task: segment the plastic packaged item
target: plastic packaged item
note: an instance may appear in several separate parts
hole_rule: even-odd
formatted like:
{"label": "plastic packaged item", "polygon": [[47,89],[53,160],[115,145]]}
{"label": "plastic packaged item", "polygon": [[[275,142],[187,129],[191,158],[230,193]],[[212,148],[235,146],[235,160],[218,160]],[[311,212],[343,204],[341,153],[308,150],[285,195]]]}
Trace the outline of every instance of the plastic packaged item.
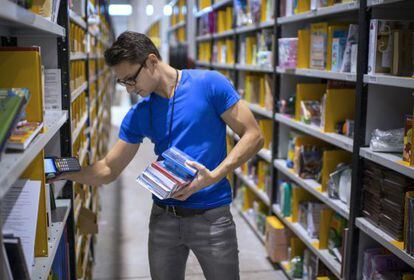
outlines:
{"label": "plastic packaged item", "polygon": [[301,256],[296,256],[292,258],[290,262],[291,266],[290,275],[294,278],[302,278],[303,276],[303,261]]}
{"label": "plastic packaged item", "polygon": [[404,147],[404,128],[399,129],[395,129],[383,131],[384,130],[375,129],[372,133],[370,143],[370,150],[377,152],[402,152]]}
{"label": "plastic packaged item", "polygon": [[291,208],[292,190],[292,186],[291,184],[287,182],[283,182],[280,186],[280,195],[281,193],[280,200],[280,205],[282,213],[284,217],[288,217],[291,216]]}
{"label": "plastic packaged item", "polygon": [[413,139],[414,137],[413,132],[414,116],[408,114],[405,118],[404,140],[403,159],[403,160],[411,165],[414,165],[414,162],[412,154],[413,146]]}
{"label": "plastic packaged item", "polygon": [[320,179],[322,166],[322,152],[320,148],[315,146],[300,146],[299,149],[298,161],[299,159],[298,168],[298,173],[301,178],[308,179],[313,179],[317,181],[321,180]]}
{"label": "plastic packaged item", "polygon": [[312,100],[308,100],[310,101],[302,101],[300,102],[301,112],[301,119],[304,123],[308,124],[312,124],[318,126],[320,126],[321,122],[321,103],[318,101]]}
{"label": "plastic packaged item", "polygon": [[341,175],[343,171],[349,168],[349,165],[348,165],[344,163],[339,163],[341,164],[338,164],[335,170],[330,174],[330,178],[328,182],[328,186],[327,190],[329,198],[339,199],[340,187],[340,181]]}
{"label": "plastic packaged item", "polygon": [[332,216],[329,229],[328,240],[328,249],[331,254],[336,257],[339,261],[340,263],[342,260],[342,255],[341,250],[343,238],[343,233],[347,223],[348,222],[337,213],[335,213]]}
{"label": "plastic packaged item", "polygon": [[340,200],[347,204],[349,207],[350,203],[350,197],[352,181],[352,171],[350,167],[347,168],[341,172],[339,184],[339,196]]}
{"label": "plastic packaged item", "polygon": [[340,72],[344,73],[348,73],[351,72],[352,64],[352,45],[357,44],[358,42],[358,29],[359,31],[358,25],[355,24],[351,24],[349,28],[347,40],[344,52],[344,54],[341,67]]}
{"label": "plastic packaged item", "polygon": [[277,102],[278,111],[279,113],[289,115],[294,115],[295,113],[295,105],[296,97],[294,96],[292,96],[287,99],[288,100],[283,99]]}
{"label": "plastic packaged item", "polygon": [[280,39],[279,40],[279,67],[286,69],[292,69],[296,68],[297,64],[297,56],[298,38],[282,38]]}

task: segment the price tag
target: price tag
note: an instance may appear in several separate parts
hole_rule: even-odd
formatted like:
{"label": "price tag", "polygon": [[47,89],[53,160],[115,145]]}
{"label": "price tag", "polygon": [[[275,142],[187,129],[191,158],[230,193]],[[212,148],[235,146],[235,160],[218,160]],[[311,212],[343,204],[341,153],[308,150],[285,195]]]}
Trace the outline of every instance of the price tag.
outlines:
{"label": "price tag", "polygon": [[384,3],[384,0],[371,0],[371,5],[378,5]]}
{"label": "price tag", "polygon": [[350,2],[352,3],[348,3],[348,9],[352,9],[357,8],[357,2]]}
{"label": "price tag", "polygon": [[368,78],[369,82],[374,83],[378,82],[377,81],[377,77],[375,76],[369,76],[369,80]]}
{"label": "price tag", "polygon": [[392,240],[390,243],[399,249],[402,250],[404,249],[404,244],[405,243],[401,242],[395,240]]}
{"label": "price tag", "polygon": [[315,190],[319,192],[322,192],[322,186],[321,185],[316,187],[315,186]]}
{"label": "price tag", "polygon": [[366,152],[364,153],[365,157],[366,158],[370,160],[373,160],[373,154],[368,152]]}
{"label": "price tag", "polygon": [[315,241],[310,244],[315,248],[319,250],[319,241]]}
{"label": "price tag", "polygon": [[355,79],[355,75],[351,74],[347,74],[346,76],[346,80],[349,81],[354,81]]}

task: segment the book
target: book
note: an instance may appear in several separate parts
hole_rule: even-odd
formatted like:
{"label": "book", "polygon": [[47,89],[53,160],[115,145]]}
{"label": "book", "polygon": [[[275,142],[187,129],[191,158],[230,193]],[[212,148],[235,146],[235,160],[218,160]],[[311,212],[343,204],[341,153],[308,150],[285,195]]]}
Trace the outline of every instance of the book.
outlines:
{"label": "book", "polygon": [[187,161],[193,161],[195,160],[177,148],[173,147],[165,151],[161,156],[166,160],[153,163],[149,166],[137,177],[136,181],[142,186],[148,190],[160,199],[166,199],[171,198],[176,191],[190,183],[197,174],[197,170],[191,167],[186,164]]}
{"label": "book", "polygon": [[180,186],[188,184],[188,181],[186,181],[183,179],[169,172],[165,167],[163,161],[159,161],[161,162],[155,162],[151,164],[152,167],[157,170],[168,178],[173,181]]}
{"label": "book", "polygon": [[310,58],[310,30],[308,29],[299,29],[298,32],[297,61],[297,68],[309,68]]}
{"label": "book", "polygon": [[7,256],[8,263],[10,264],[11,271],[14,279],[31,279],[29,269],[26,263],[21,241],[19,237],[9,236],[4,236],[3,242]]}
{"label": "book", "polygon": [[185,177],[189,177],[191,179],[197,175],[197,170],[194,168],[187,165],[186,164],[187,161],[195,161],[194,159],[175,147],[172,147],[164,152],[162,155],[165,160],[165,164],[168,168],[173,169],[175,169],[181,173],[185,174]]}
{"label": "book", "polygon": [[328,24],[326,22],[311,24],[310,41],[310,68],[312,69],[325,70],[327,65],[327,54],[328,32]]}
{"label": "book", "polygon": [[10,137],[7,142],[7,147],[8,149],[19,150],[25,150],[33,140],[39,133],[43,126],[43,123],[33,122],[23,122],[21,126],[19,126],[15,129]]}
{"label": "book", "polygon": [[[414,27],[412,21],[384,20],[376,19],[372,19],[370,23],[369,44],[368,70],[368,74],[372,75],[377,73],[390,74],[393,66],[393,59],[394,55],[393,51],[394,45],[393,31],[399,30],[404,31],[413,31]],[[401,43],[398,37],[396,42]]]}
{"label": "book", "polygon": [[348,27],[349,29],[348,25],[344,24],[332,24],[334,25],[329,25],[328,30],[328,34],[327,55],[327,61],[326,70],[331,71],[332,65],[332,60],[333,40],[335,38],[341,38],[345,41],[344,45],[345,47],[346,42]]}
{"label": "book", "polygon": [[7,139],[9,138],[16,126],[24,111],[24,104],[26,104],[30,96],[28,89],[22,88],[23,89],[14,88],[9,89],[0,89],[0,123],[2,124],[0,127],[0,154],[6,146]]}

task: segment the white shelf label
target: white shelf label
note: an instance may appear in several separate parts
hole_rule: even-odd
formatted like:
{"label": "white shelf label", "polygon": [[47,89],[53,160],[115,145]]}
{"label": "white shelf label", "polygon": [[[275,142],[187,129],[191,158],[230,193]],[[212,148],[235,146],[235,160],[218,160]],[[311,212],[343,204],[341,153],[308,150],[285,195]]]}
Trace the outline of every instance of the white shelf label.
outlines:
{"label": "white shelf label", "polygon": [[353,9],[357,7],[357,2],[350,2],[352,3],[348,3],[347,7],[349,8],[347,9]]}
{"label": "white shelf label", "polygon": [[351,74],[347,74],[346,76],[346,80],[349,81],[354,81],[355,80],[355,76]]}
{"label": "white shelf label", "polygon": [[369,82],[376,83],[377,81],[377,77],[375,76],[369,76],[369,80],[368,78]]}

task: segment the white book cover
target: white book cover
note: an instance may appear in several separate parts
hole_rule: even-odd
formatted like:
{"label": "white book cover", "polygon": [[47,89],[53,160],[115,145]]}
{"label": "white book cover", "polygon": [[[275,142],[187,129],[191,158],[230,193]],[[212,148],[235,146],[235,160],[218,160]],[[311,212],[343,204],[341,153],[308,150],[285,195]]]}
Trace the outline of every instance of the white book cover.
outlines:
{"label": "white book cover", "polygon": [[18,180],[8,192],[3,199],[2,208],[2,217],[4,222],[3,229],[3,233],[12,233],[15,237],[19,237],[21,240],[27,266],[30,274],[32,270],[31,268],[34,264],[34,252],[36,232],[38,212],[40,192],[41,185],[41,181]]}

